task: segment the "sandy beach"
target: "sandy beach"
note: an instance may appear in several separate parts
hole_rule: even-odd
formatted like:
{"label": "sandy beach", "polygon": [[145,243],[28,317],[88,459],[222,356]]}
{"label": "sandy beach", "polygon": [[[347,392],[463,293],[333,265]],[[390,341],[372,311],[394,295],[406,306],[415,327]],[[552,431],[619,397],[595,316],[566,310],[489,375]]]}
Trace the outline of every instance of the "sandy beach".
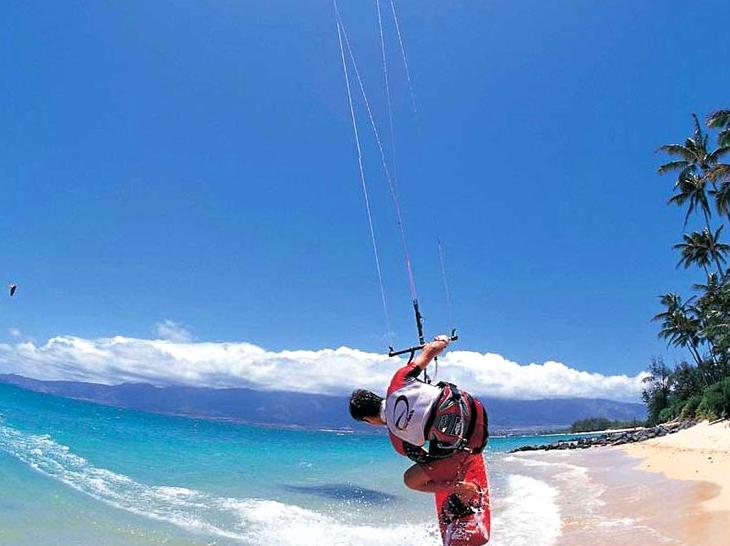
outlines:
{"label": "sandy beach", "polygon": [[704,423],[668,436],[618,448],[593,448],[584,450],[519,453],[511,460],[520,467],[514,469],[547,483],[557,491],[556,500],[560,515],[560,534],[556,543],[567,546],[631,544],[650,546],[667,544],[686,545],[727,546],[730,532],[730,422]]}
{"label": "sandy beach", "polygon": [[693,427],[668,436],[621,447],[623,451],[638,461],[637,468],[643,471],[659,474],[667,478],[689,482],[696,485],[698,493],[692,506],[686,507],[686,511],[696,514],[687,524],[685,529],[687,533],[686,544],[728,544],[730,529],[730,421],[726,420],[714,423],[703,422]]}
{"label": "sandy beach", "polygon": [[704,422],[675,434],[622,447],[629,455],[640,459],[639,468],[646,471],[657,472],[673,479],[707,482],[719,486],[718,493],[703,503],[703,507],[710,511],[725,510],[730,511],[730,421],[726,420],[712,424]]}

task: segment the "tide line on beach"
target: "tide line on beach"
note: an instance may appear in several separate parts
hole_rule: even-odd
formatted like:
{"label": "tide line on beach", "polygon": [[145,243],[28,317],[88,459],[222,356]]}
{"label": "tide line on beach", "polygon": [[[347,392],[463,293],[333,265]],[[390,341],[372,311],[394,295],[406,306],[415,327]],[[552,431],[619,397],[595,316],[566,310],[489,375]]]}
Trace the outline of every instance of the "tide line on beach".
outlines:
{"label": "tide line on beach", "polygon": [[606,447],[576,450],[537,451],[517,453],[506,459],[508,463],[518,464],[525,474],[541,479],[559,491],[555,498],[561,521],[558,544],[562,546],[632,544],[651,546],[670,544],[690,546],[728,546],[727,536],[730,529],[730,421],[712,424],[704,423],[662,437],[617,447]]}
{"label": "tide line on beach", "polygon": [[[707,482],[716,485],[717,494],[703,503],[703,507],[708,510],[727,510],[730,518],[730,421],[726,420],[713,423],[705,422],[672,435],[654,439],[639,443],[623,446],[622,449],[632,457],[640,458],[639,468],[646,471],[661,473],[670,479],[689,480]],[[728,529],[730,532],[730,519],[728,519]]]}

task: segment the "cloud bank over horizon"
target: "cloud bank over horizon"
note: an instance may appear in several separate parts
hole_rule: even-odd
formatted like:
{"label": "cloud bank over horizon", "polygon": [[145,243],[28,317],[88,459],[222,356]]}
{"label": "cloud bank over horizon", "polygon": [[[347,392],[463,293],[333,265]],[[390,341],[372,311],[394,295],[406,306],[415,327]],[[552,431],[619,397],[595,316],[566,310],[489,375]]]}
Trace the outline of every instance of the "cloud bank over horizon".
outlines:
{"label": "cloud bank over horizon", "polygon": [[[183,335],[169,335],[167,339],[143,339],[118,336],[107,338],[87,339],[74,336],[57,336],[40,345],[30,341],[20,341],[14,344],[0,343],[0,373],[12,373],[37,379],[81,381],[108,384],[143,382],[160,386],[181,385],[221,388],[240,387],[271,391],[276,390],[335,395],[344,395],[359,387],[382,392],[402,360],[346,347],[334,349],[269,351],[247,342],[195,342]],[[474,394],[486,397],[527,400],[553,398],[601,398],[623,401],[639,401],[644,373],[634,376],[618,375],[610,376],[573,369],[560,362],[549,361],[522,365],[496,354],[453,350],[441,357],[438,379],[456,383]]]}

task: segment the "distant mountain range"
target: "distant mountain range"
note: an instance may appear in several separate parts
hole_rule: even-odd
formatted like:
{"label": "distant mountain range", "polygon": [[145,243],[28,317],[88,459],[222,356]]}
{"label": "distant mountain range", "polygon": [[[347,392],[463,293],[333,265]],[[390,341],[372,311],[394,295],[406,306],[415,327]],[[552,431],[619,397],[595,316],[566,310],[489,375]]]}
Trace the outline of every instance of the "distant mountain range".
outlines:
{"label": "distant mountain range", "polygon": [[[30,390],[117,407],[151,412],[203,418],[227,420],[266,425],[365,430],[369,428],[353,421],[349,416],[347,397],[287,392],[260,391],[242,388],[217,389],[201,387],[177,386],[158,387],[148,384],[133,384],[107,385],[69,381],[42,381],[11,374],[0,375],[0,383],[11,384]],[[599,417],[622,421],[645,418],[645,407],[640,404],[597,399],[551,399],[526,401],[482,398],[488,408],[492,433],[564,429],[580,418]]]}

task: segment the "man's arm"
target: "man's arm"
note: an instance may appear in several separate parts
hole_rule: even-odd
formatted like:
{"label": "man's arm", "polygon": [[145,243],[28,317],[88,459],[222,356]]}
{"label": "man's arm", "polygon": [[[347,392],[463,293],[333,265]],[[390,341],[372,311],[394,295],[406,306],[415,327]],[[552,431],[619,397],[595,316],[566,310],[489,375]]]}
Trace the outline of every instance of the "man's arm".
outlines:
{"label": "man's arm", "polygon": [[450,341],[450,337],[443,335],[435,337],[433,341],[424,345],[421,353],[414,358],[411,365],[420,369],[421,370],[425,369],[435,357],[439,355],[448,345]]}
{"label": "man's arm", "polygon": [[405,442],[391,433],[388,434],[392,445],[399,454],[408,458],[416,463],[423,464],[431,461],[432,459],[424,448]]}
{"label": "man's arm", "polygon": [[435,356],[439,355],[450,342],[449,336],[437,336],[433,341],[425,345],[419,355],[415,357],[395,373],[388,388],[387,395],[400,388],[407,382],[416,378],[422,370],[426,368]]}
{"label": "man's arm", "polygon": [[405,449],[405,443],[399,438],[394,435],[390,432],[388,432],[390,441],[393,447],[399,455],[407,456]]}

